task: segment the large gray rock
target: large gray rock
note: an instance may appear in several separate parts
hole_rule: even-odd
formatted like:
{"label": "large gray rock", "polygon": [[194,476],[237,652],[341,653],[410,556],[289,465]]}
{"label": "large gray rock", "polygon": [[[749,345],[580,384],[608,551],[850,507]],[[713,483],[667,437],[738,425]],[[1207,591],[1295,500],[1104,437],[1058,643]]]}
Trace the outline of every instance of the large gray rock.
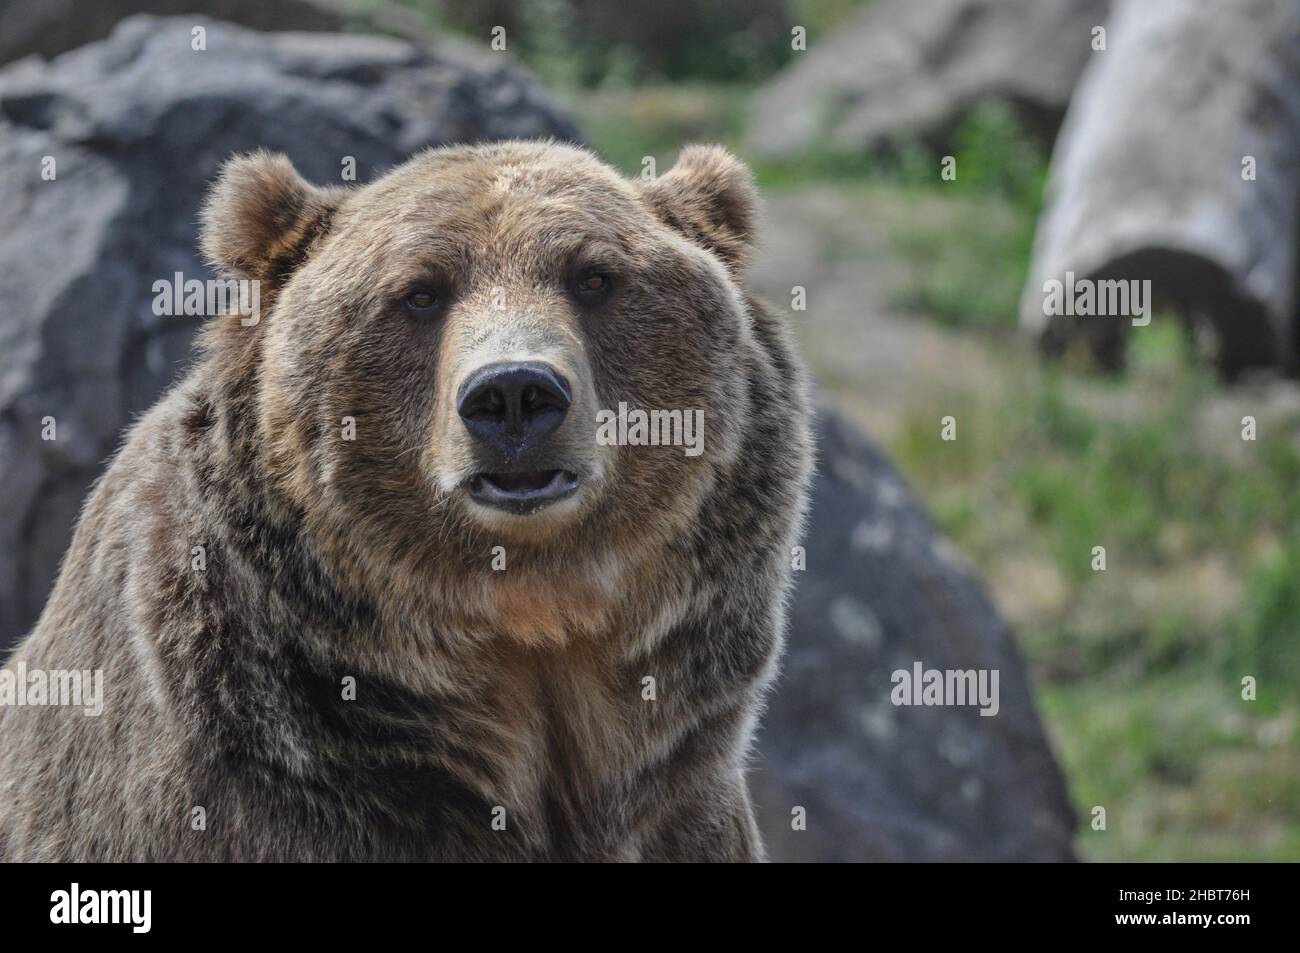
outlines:
{"label": "large gray rock", "polygon": [[[186,364],[197,319],[154,316],[152,284],[173,275],[208,278],[196,254],[196,216],[206,185],[225,157],[258,146],[286,152],[310,180],[339,183],[345,155],[356,159],[356,180],[365,182],[424,146],[456,141],[546,136],[576,139],[574,127],[527,80],[494,55],[425,50],[402,41],[366,36],[293,33],[260,34],[198,17],[124,20],[109,39],[66,54],[47,64],[29,58],[0,71],[0,210],[0,431],[0,649],[29,627],[43,605],[81,501],[131,416],[147,408]],[[191,50],[191,29],[205,27],[207,51]],[[56,440],[42,440],[42,419],[54,417]],[[53,157],[56,179],[42,179],[43,159]]]}
{"label": "large gray rock", "polygon": [[[752,792],[771,858],[783,861],[1044,861],[1072,859],[1073,814],[1062,779],[1034,709],[1030,687],[1012,635],[971,570],[948,540],[939,534],[886,458],[841,418],[823,408],[817,429],[819,461],[806,542],[807,569],[798,574],[786,660],[761,728]],[[912,671],[917,661],[925,668],[998,671],[998,714],[985,717],[975,708],[894,706],[892,672]],[[792,828],[792,809],[805,808],[806,831]]]}
{"label": "large gray rock", "polygon": [[184,15],[198,23],[203,18],[212,18],[263,31],[339,32],[351,28],[416,40],[428,40],[427,23],[415,11],[387,2],[358,3],[350,0],[150,0],[8,0],[0,5],[0,65],[33,54],[49,59],[69,50],[106,38],[119,21],[135,14]]}
{"label": "large gray rock", "polygon": [[[1120,364],[1128,322],[1121,317],[1063,316],[1045,294],[1046,282],[1064,282],[1070,272],[1079,280],[1151,280],[1153,294],[1210,332],[1201,336],[1227,375],[1255,366],[1294,367],[1295,361],[1297,235],[1300,223],[1300,0],[1124,0],[1109,26],[1109,50],[1095,57],[1079,87],[1053,156],[1046,208],[1039,224],[1032,266],[1020,309],[1022,325],[1050,354],[1065,351],[1077,341],[1104,365]],[[1243,174],[1246,157],[1254,161],[1253,178]]]}
{"label": "large gray rock", "polygon": [[749,145],[759,156],[786,160],[823,149],[845,152],[882,151],[917,139],[943,145],[975,103],[999,99],[1015,107],[1030,126],[1048,138],[1060,124],[1075,84],[1090,55],[1093,28],[1104,23],[1110,0],[877,0],[827,37],[810,37],[810,48],[755,95],[750,112]]}

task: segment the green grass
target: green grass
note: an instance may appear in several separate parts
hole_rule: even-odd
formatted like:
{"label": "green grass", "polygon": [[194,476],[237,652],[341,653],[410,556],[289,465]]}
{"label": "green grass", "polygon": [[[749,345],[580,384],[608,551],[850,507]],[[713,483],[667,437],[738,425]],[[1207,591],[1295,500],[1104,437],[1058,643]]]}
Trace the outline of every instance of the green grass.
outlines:
{"label": "green grass", "polygon": [[951,327],[1014,328],[1019,298],[1027,276],[1028,247],[1032,239],[1032,215],[999,202],[968,198],[953,205],[950,219],[942,225],[923,220],[900,226],[892,236],[894,246],[913,267],[914,279],[893,297],[898,306]]}
{"label": "green grass", "polygon": [[816,43],[869,0],[790,0],[765,4],[746,15],[743,7],[730,3],[675,4],[668,11],[631,5],[578,3],[573,0],[503,0],[492,3],[448,3],[441,0],[347,0],[346,5],[359,25],[367,23],[367,14],[388,3],[396,3],[432,30],[456,34],[486,44],[496,26],[504,29],[509,55],[530,70],[550,89],[569,87],[592,89],[645,87],[656,83],[759,82],[773,75],[800,54],[793,49],[791,29],[797,25],[806,29],[809,46]]}
{"label": "green grass", "polygon": [[641,176],[644,157],[653,157],[658,174],[668,171],[682,146],[702,142],[718,143],[737,148],[742,136],[745,106],[751,87],[732,85],[691,84],[687,85],[645,87],[634,91],[619,89],[571,92],[564,96],[581,124],[584,135],[602,158],[629,176]]}
{"label": "green grass", "polygon": [[943,192],[957,200],[947,221],[920,219],[894,231],[894,245],[913,266],[914,280],[898,294],[898,304],[952,327],[1005,328],[1015,325],[1020,295],[1025,283],[1036,221],[1041,205],[1047,166],[1045,150],[1021,129],[1008,107],[993,102],[976,108],[956,135],[954,178],[945,180],[940,174],[943,157],[914,149],[897,164],[894,172],[901,182]]}
{"label": "green grass", "polygon": [[[1243,610],[1229,634],[1231,639],[1227,652],[1227,670],[1233,674],[1250,674],[1258,679],[1259,706],[1268,710],[1280,710],[1286,701],[1295,699],[1300,691],[1300,543],[1293,536],[1279,554],[1255,561],[1247,576]],[[1300,799],[1295,805],[1300,810]]]}
{"label": "green grass", "polygon": [[[1300,456],[1294,439],[1300,420],[1274,420],[1265,439],[1242,442],[1238,418],[1210,413],[1221,396],[1219,382],[1197,364],[1177,319],[1163,314],[1131,339],[1129,372],[1105,379],[1042,364],[1022,347],[1006,350],[1006,376],[999,394],[945,392],[926,408],[914,408],[893,449],[946,530],[1005,590],[1021,566],[1046,566],[1060,597],[1028,612],[1018,625],[1080,813],[1080,850],[1095,859],[1294,859],[1300,855],[1300,540]],[[995,108],[976,115],[959,138],[957,182],[921,185],[928,193],[947,188],[948,216],[921,216],[893,234],[895,246],[915,269],[897,300],[925,319],[983,334],[1015,326],[1046,169],[1041,153]],[[965,446],[938,441],[933,422],[949,407],[964,407]],[[1109,831],[1092,831],[1090,810],[1096,803],[1108,807]],[[1107,570],[1094,573],[1090,560],[1095,545],[1106,546]],[[1241,699],[1241,679],[1258,679],[1257,700]]]}
{"label": "green grass", "polygon": [[[1293,757],[1299,740],[1294,716],[1271,716],[1241,698],[1222,682],[1182,672],[1158,678],[1095,680],[1085,686],[1048,686],[1039,697],[1046,717],[1055,730],[1058,752],[1072,781],[1072,793],[1080,818],[1079,848],[1085,857],[1100,860],[1293,860],[1300,855],[1300,775]],[[1106,808],[1106,831],[1092,829],[1093,807]]]}
{"label": "green grass", "polygon": [[[1019,621],[1020,638],[1037,678],[1044,709],[1071,781],[1081,825],[1080,847],[1087,856],[1109,859],[1279,859],[1300,856],[1300,498],[1300,452],[1290,435],[1300,432],[1300,419],[1282,417],[1269,422],[1270,439],[1242,442],[1237,417],[1211,413],[1222,395],[1216,382],[1190,359],[1171,317],[1158,316],[1127,375],[1103,380],[1037,366],[1037,358],[1011,363],[1006,389],[998,395],[964,395],[967,447],[939,442],[933,420],[956,399],[945,397],[910,417],[893,449],[944,528],[990,576],[1005,580],[1001,565],[1046,565],[1064,596]],[[1104,834],[1087,826],[1092,804],[1107,805],[1111,826]],[[1106,572],[1091,570],[1091,551],[1098,544],[1107,549]],[[1257,679],[1257,700],[1241,699],[1243,676]]]}

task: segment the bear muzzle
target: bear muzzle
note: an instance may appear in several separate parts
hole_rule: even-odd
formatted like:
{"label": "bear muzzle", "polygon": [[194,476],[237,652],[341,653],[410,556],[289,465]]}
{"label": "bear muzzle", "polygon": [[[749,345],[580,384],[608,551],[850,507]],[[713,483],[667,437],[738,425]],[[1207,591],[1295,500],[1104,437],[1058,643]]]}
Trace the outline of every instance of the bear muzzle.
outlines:
{"label": "bear muzzle", "polygon": [[561,427],[572,403],[572,392],[566,376],[542,361],[492,363],[473,372],[464,380],[457,394],[457,412],[481,455],[494,468],[473,474],[467,485],[471,496],[477,503],[519,515],[529,514],[574,495],[582,484],[577,472],[550,464],[549,438]]}

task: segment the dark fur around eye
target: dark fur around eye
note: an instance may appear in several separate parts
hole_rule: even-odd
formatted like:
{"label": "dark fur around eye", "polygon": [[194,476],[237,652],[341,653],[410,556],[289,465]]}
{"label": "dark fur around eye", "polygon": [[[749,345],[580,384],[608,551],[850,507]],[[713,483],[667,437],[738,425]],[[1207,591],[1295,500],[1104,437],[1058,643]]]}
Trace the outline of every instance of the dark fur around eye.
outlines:
{"label": "dark fur around eye", "polygon": [[412,313],[423,314],[435,311],[440,307],[443,301],[443,295],[434,289],[426,287],[420,287],[411,290],[404,299],[403,306]]}
{"label": "dark fur around eye", "polygon": [[573,283],[573,293],[581,301],[585,303],[598,303],[607,299],[613,289],[613,281],[609,273],[599,267],[590,267],[579,271]]}

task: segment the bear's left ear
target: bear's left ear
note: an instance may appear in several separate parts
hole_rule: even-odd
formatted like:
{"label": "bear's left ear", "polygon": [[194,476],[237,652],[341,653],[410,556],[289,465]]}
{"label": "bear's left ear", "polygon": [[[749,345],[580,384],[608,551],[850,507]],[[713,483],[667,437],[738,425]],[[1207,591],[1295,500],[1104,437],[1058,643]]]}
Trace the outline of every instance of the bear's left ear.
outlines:
{"label": "bear's left ear", "polygon": [[716,254],[733,275],[738,275],[744,267],[754,237],[757,196],[752,174],[744,163],[720,146],[696,146],[685,147],[673,168],[666,174],[642,186],[642,194],[655,214],[669,226]]}
{"label": "bear's left ear", "polygon": [[274,287],[286,280],[306,259],[313,244],[328,231],[334,211],[350,190],[343,188],[317,188],[302,178],[286,156],[261,151],[229,158],[210,189],[201,212],[200,243],[204,256],[217,270],[231,277],[263,280]]}

